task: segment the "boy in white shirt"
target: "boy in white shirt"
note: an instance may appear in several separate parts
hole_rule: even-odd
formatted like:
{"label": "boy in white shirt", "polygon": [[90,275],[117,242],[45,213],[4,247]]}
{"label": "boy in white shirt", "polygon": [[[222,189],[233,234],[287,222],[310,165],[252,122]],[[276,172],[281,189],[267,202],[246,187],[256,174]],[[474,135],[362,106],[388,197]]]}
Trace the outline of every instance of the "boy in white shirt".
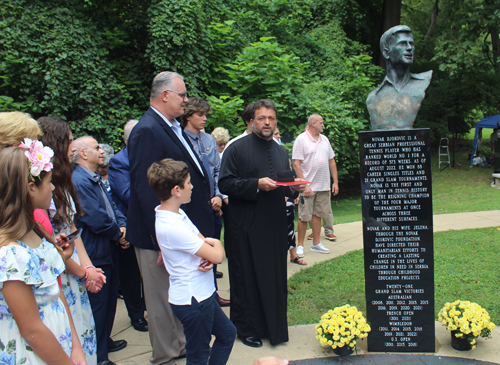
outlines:
{"label": "boy in white shirt", "polygon": [[[227,363],[236,335],[236,328],[224,313],[216,301],[212,270],[212,263],[220,263],[224,256],[224,248],[218,239],[204,238],[179,206],[190,202],[192,188],[188,167],[184,162],[165,159],[151,165],[147,174],[149,182],[162,204],[155,208],[156,214],[155,230],[164,264],[169,274],[170,285],[168,294],[169,302],[173,312],[183,325],[186,342],[187,365],[196,364],[204,364],[219,365]],[[215,335],[215,342],[210,350],[211,335]]]}

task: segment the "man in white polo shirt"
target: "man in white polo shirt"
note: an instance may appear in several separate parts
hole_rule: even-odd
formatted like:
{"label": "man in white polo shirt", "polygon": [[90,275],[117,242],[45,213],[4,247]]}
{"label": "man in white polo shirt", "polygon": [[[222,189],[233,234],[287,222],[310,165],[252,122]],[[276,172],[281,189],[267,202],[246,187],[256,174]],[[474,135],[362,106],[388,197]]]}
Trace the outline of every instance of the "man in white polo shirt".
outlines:
{"label": "man in white polo shirt", "polygon": [[299,257],[304,257],[304,239],[309,221],[313,232],[313,242],[310,250],[326,254],[331,253],[329,249],[325,247],[320,243],[319,238],[321,227],[321,218],[327,218],[331,212],[330,178],[330,173],[333,179],[333,184],[331,187],[331,191],[335,196],[339,192],[337,172],[336,164],[334,159],[335,155],[328,139],[322,134],[324,126],[322,117],[317,114],[312,114],[308,120],[308,127],[305,132],[298,136],[294,143],[292,156],[294,169],[298,178],[302,178],[311,182],[308,186],[307,184],[304,192],[301,196],[299,202],[298,240],[297,253]]}

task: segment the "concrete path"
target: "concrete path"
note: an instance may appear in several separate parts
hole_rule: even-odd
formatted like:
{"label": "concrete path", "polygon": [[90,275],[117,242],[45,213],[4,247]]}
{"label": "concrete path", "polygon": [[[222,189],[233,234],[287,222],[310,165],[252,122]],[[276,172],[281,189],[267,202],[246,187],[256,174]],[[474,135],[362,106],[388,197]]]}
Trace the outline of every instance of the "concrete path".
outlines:
{"label": "concrete path", "polygon": [[[314,325],[299,325],[289,327],[290,342],[276,346],[271,346],[265,339],[263,348],[256,349],[248,347],[236,340],[228,363],[232,365],[250,365],[256,359],[263,356],[275,356],[292,360],[323,358],[326,363],[330,363],[327,358],[335,356],[331,348],[321,347],[315,337]],[[123,301],[119,300],[112,336],[114,340],[123,339],[128,340],[128,346],[123,350],[110,354],[110,359],[120,365],[148,365],[151,352],[148,334],[136,331],[131,327]],[[308,265],[304,266],[288,263],[288,277],[295,273],[316,263],[333,258],[363,247],[362,230],[362,222],[351,223],[335,225],[335,234],[338,238],[337,242],[332,242],[325,240],[322,233],[320,238],[323,244],[332,251],[328,255],[310,251],[310,240],[305,243],[305,259]],[[493,339],[487,340],[479,338],[477,349],[464,352],[454,350],[451,346],[450,334],[440,322],[436,322],[436,352],[434,356],[443,364],[456,364],[462,362],[452,361],[445,361],[444,357],[467,358],[500,364],[500,330],[498,326],[493,332]],[[500,226],[500,210],[479,212],[450,214],[434,215],[434,232],[440,231],[492,227]],[[224,298],[229,298],[229,286],[226,261],[219,265],[219,271],[224,272],[224,277],[218,281],[220,295]],[[367,354],[366,340],[360,340],[357,346],[357,354],[363,355]],[[179,359],[176,365],[185,365],[185,359]],[[356,364],[355,358],[351,357],[349,363]],[[422,364],[417,359],[408,363]],[[225,313],[229,315],[229,308],[224,308]],[[296,363],[305,364],[310,362],[301,362]],[[380,364],[377,360],[372,364]],[[478,363],[473,361],[469,364]]]}

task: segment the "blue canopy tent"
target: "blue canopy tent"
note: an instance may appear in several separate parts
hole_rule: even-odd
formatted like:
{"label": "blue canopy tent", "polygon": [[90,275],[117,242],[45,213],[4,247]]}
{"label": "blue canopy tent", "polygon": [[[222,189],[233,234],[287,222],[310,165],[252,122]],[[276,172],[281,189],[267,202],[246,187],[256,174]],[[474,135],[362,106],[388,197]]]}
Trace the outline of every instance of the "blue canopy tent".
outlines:
{"label": "blue canopy tent", "polygon": [[490,128],[494,129],[497,128],[497,124],[500,120],[500,115],[495,115],[497,116],[492,116],[484,118],[480,121],[476,123],[475,133],[473,147],[470,163],[472,167],[472,161],[476,153],[479,146],[478,144],[478,140],[479,130],[482,128]]}

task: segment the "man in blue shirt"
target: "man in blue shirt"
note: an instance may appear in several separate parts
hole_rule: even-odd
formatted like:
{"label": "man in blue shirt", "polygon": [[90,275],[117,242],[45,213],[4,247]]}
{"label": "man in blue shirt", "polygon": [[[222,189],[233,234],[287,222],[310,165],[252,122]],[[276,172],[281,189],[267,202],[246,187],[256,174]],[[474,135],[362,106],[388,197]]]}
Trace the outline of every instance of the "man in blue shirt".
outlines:
{"label": "man in blue shirt", "polygon": [[[214,215],[214,221],[215,225],[214,229],[213,238],[220,239],[222,224],[221,218],[222,196],[218,187],[218,181],[220,169],[220,158],[217,147],[217,143],[213,137],[203,131],[207,120],[207,114],[210,110],[210,106],[204,99],[198,98],[191,98],[189,102],[185,105],[185,109],[181,124],[192,145],[194,150],[198,155],[210,174],[210,190],[212,207]],[[222,306],[229,306],[230,301],[222,298],[217,295],[217,302]],[[214,281],[217,276],[216,265],[214,265]],[[216,289],[217,284],[215,280]]]}
{"label": "man in blue shirt", "polygon": [[110,338],[116,311],[118,288],[118,270],[119,266],[118,251],[118,244],[124,249],[129,249],[130,245],[125,239],[126,227],[126,218],[116,207],[101,181],[101,177],[96,173],[98,166],[103,164],[103,150],[94,138],[86,136],[73,141],[77,150],[75,157],[76,167],[72,175],[72,180],[78,195],[84,214],[76,218],[75,223],[76,227],[82,229],[81,237],[92,263],[102,269],[106,276],[106,283],[98,293],[88,293],[91,306],[96,326],[97,348],[97,359],[98,365],[111,365],[115,364],[108,359],[108,352],[119,351],[128,345],[125,340],[114,341]]}

